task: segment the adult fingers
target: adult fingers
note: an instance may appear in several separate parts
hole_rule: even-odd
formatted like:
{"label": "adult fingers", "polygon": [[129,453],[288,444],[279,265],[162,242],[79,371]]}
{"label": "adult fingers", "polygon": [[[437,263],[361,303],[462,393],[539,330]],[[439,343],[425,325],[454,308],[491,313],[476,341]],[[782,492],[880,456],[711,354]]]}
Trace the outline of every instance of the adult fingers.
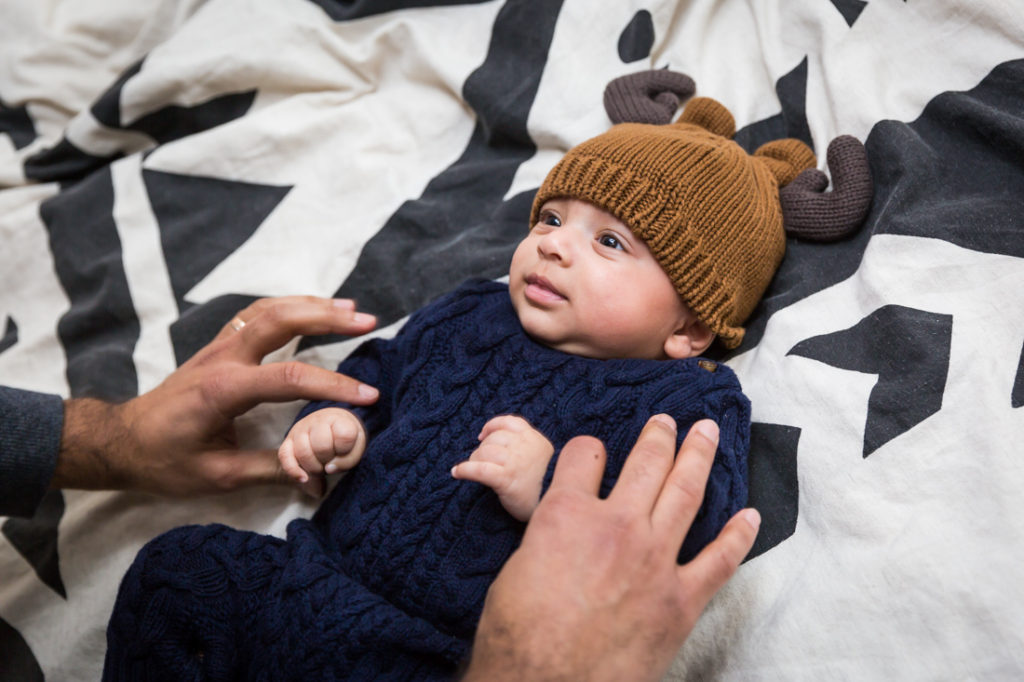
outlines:
{"label": "adult fingers", "polygon": [[253,449],[251,450],[225,450],[209,452],[203,455],[198,474],[193,480],[199,479],[206,489],[198,492],[223,491],[235,490],[249,485],[291,483],[279,465],[276,449]]}
{"label": "adult fingers", "polygon": [[324,475],[314,475],[305,482],[298,486],[301,492],[315,499],[319,499],[323,496],[326,489],[326,481]]}
{"label": "adult fingers", "polygon": [[605,467],[606,453],[604,446],[598,439],[588,436],[577,436],[570,440],[562,449],[557,462],[548,494],[561,490],[567,491],[571,490],[587,492],[596,495],[599,489]]}
{"label": "adult fingers", "polygon": [[706,482],[711,468],[717,447],[719,432],[717,424],[710,420],[701,420],[694,424],[684,439],[674,463],[657,498],[652,515],[652,523],[657,531],[667,533],[676,548],[680,546],[703,500]]}
{"label": "adult fingers", "polygon": [[619,505],[648,514],[654,506],[668,473],[672,468],[676,439],[676,428],[674,420],[666,415],[655,415],[646,424],[625,462],[618,480],[609,496],[609,500]]}
{"label": "adult fingers", "polygon": [[695,609],[693,613],[694,619],[701,612],[714,594],[729,580],[752,547],[760,525],[760,515],[754,508],[747,508],[740,511],[730,519],[714,541],[710,543],[690,562],[678,568],[679,579],[683,588],[687,607]]}
{"label": "adult fingers", "polygon": [[231,369],[225,376],[207,377],[207,391],[223,415],[236,417],[261,402],[286,402],[294,400],[329,400],[357,405],[372,404],[377,398],[379,393],[376,389],[343,374],[300,362],[294,361]]}
{"label": "adult fingers", "polygon": [[343,309],[354,311],[357,304],[351,299],[328,299],[311,296],[283,296],[281,297],[271,297],[258,299],[238,312],[234,317],[222,326],[215,338],[216,339],[226,338],[234,336],[247,324],[252,321],[262,313],[275,306],[290,306],[296,303],[327,303]]}
{"label": "adult fingers", "polygon": [[[282,297],[270,299],[262,299],[239,313],[235,320],[242,320],[245,324],[235,332],[247,361],[258,363],[269,353],[281,347],[296,336],[305,335],[320,335],[332,333],[356,336],[370,331],[376,326],[376,319],[371,315],[356,311],[351,301],[344,299],[326,299],[311,297]],[[227,329],[233,329],[230,322],[220,334],[227,335]]]}

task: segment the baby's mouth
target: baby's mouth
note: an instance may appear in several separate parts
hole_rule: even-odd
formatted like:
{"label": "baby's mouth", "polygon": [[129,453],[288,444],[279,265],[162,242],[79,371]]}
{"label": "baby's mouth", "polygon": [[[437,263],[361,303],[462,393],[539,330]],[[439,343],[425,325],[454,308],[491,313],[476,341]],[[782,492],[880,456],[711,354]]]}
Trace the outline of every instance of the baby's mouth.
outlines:
{"label": "baby's mouth", "polygon": [[547,279],[538,275],[530,274],[525,279],[527,286],[524,293],[526,298],[536,303],[553,303],[567,300],[567,297],[563,294]]}

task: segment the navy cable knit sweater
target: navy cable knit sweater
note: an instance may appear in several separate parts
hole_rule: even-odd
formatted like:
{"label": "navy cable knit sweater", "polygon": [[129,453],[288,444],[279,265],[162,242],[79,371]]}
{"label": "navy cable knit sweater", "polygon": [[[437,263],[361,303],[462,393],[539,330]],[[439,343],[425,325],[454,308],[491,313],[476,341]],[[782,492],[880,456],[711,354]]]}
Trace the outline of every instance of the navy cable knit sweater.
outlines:
{"label": "navy cable knit sweater", "polygon": [[[572,436],[586,433],[602,439],[609,453],[603,491],[614,483],[624,460],[647,419],[658,411],[674,415],[682,437],[694,421],[709,416],[720,424],[721,438],[703,506],[681,550],[681,560],[694,556],[745,503],[750,411],[733,371],[704,360],[594,360],[566,354],[535,343],[521,329],[504,284],[472,281],[413,315],[395,339],[368,341],[338,368],[382,390],[377,405],[355,409],[366,425],[370,445],[359,465],[344,477],[311,519],[290,522],[286,540],[216,525],[179,527],[151,541],[140,552],[121,585],[109,627],[104,680],[232,680],[429,679],[450,677],[468,651],[489,585],[520,540],[524,526],[503,510],[494,492],[480,484],[452,479],[450,469],[476,449],[478,432],[490,417],[518,413],[551,440],[557,453]],[[302,414],[327,406],[313,402]]]}

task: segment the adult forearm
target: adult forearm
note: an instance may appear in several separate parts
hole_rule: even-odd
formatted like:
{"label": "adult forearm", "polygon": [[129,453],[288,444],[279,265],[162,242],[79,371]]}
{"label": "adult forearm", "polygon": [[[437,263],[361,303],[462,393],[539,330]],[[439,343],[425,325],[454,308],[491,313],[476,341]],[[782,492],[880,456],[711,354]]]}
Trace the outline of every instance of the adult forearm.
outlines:
{"label": "adult forearm", "polygon": [[128,456],[129,452],[137,449],[134,434],[125,422],[123,406],[111,404],[100,400],[85,398],[65,400],[65,415],[56,467],[50,484],[50,488],[92,489],[119,489],[130,487],[124,468],[120,465]]}

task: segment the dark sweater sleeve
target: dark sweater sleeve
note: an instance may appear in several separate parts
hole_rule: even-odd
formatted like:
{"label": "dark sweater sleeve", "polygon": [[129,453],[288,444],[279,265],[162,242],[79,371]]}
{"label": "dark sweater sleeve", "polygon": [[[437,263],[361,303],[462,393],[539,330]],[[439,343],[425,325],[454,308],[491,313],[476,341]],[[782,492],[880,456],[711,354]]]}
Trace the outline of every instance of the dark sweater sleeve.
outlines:
{"label": "dark sweater sleeve", "polygon": [[372,339],[363,343],[348,357],[339,364],[337,371],[375,387],[381,392],[378,401],[370,406],[357,406],[331,401],[313,401],[303,407],[295,418],[296,422],[315,411],[329,407],[340,407],[351,410],[362,420],[371,438],[390,424],[394,404],[398,399],[403,374],[408,365],[423,361],[421,346],[429,348],[435,341],[434,330],[445,327],[452,317],[459,316],[476,305],[480,294],[507,290],[503,286],[487,280],[471,280],[413,313],[392,339]]}
{"label": "dark sweater sleeve", "polygon": [[58,396],[0,386],[0,515],[31,516],[47,490],[56,465],[64,416],[63,400]]}
{"label": "dark sweater sleeve", "polygon": [[362,344],[338,366],[337,371],[377,388],[380,394],[377,402],[368,406],[355,406],[345,403],[330,401],[312,401],[302,408],[295,418],[296,422],[315,411],[330,407],[339,407],[350,410],[362,420],[370,436],[374,435],[390,421],[393,375],[391,367],[398,343],[398,339],[373,339]]}

